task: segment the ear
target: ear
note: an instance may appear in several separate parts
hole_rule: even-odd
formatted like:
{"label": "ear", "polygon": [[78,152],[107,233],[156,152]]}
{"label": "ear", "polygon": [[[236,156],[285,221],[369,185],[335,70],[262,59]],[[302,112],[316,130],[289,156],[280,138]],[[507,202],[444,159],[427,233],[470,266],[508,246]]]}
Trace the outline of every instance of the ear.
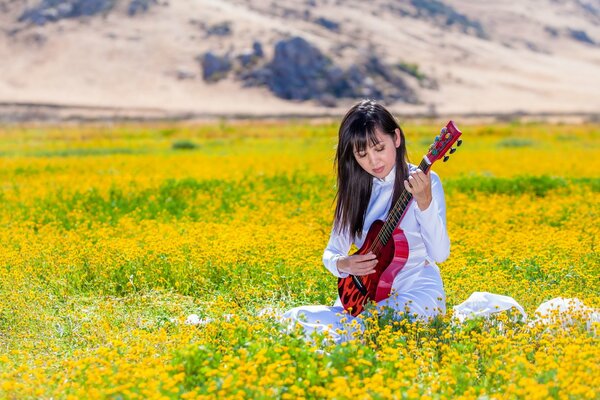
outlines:
{"label": "ear", "polygon": [[401,140],[400,129],[396,128],[395,130],[395,134],[394,143],[396,148],[398,148],[401,144]]}

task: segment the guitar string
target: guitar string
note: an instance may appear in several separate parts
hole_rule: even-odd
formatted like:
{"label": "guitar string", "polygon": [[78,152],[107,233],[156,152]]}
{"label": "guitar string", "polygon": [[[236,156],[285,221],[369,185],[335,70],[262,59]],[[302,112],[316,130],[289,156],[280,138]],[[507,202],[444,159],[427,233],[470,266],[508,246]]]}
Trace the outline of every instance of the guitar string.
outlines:
{"label": "guitar string", "polygon": [[[390,214],[384,225],[378,234],[371,247],[370,250],[375,252],[380,250],[384,244],[389,238],[395,228],[396,227],[391,225],[397,225],[397,222],[393,224],[386,222],[394,219],[399,219],[400,215],[400,210],[406,207],[411,198],[410,194],[406,195],[404,194],[409,192],[403,192],[402,197],[397,201],[396,205],[401,204],[403,205],[400,207],[395,207]],[[387,239],[383,239],[386,237],[387,235]]]}
{"label": "guitar string", "polygon": [[[411,196],[405,189],[401,195],[400,199],[396,203],[390,214],[376,238],[371,247],[371,250],[375,252],[379,251],[383,246],[385,241],[389,240],[389,236],[395,228],[395,227],[391,225],[396,225],[401,215],[399,215],[401,211],[403,211],[410,200]],[[391,221],[396,220],[394,224],[391,223]],[[388,239],[384,239],[385,236]]]}
{"label": "guitar string", "polygon": [[[399,211],[397,206],[395,207],[390,214],[386,222],[378,234],[371,247],[371,251],[377,252],[382,247],[386,237],[391,233],[389,228],[391,225],[391,223],[387,223],[387,221],[394,220],[398,218]],[[396,204],[397,205],[399,204],[404,205],[405,202],[406,204],[408,199],[403,192],[402,196]]]}

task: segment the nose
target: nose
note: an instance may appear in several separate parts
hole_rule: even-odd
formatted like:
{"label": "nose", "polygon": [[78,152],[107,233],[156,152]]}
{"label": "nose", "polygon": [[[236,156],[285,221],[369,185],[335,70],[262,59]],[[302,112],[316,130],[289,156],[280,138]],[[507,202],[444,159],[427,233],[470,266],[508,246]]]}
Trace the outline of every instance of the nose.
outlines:
{"label": "nose", "polygon": [[370,165],[374,167],[375,165],[376,167],[377,159],[375,152],[371,152],[373,151],[367,153],[368,160]]}

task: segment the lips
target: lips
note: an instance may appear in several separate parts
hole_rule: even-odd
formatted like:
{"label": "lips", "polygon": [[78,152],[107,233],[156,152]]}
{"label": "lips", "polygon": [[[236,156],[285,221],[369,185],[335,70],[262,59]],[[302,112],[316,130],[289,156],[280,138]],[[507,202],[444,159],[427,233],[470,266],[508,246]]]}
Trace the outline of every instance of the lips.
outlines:
{"label": "lips", "polygon": [[384,167],[386,166],[383,166],[379,168],[373,170],[374,173],[380,173],[384,171]]}

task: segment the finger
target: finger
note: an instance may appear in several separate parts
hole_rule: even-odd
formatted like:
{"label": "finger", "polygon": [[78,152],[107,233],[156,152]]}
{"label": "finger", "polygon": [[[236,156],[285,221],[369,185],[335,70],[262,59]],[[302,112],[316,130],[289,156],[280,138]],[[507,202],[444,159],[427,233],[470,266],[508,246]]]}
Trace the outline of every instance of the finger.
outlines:
{"label": "finger", "polygon": [[379,261],[375,260],[373,261],[371,261],[358,264],[355,264],[355,269],[361,271],[365,271],[374,270]]}
{"label": "finger", "polygon": [[408,178],[408,182],[409,186],[413,189],[413,191],[417,189],[417,185],[420,183],[417,180],[414,175],[410,175]]}
{"label": "finger", "polygon": [[357,275],[364,275],[371,274],[375,272],[375,268],[373,267],[369,267],[367,268],[358,268],[353,271],[356,271],[352,274]]}
{"label": "finger", "polygon": [[409,176],[408,181],[408,183],[410,187],[411,188],[410,193],[415,194],[421,191],[422,189],[422,183],[418,179],[413,176]]}
{"label": "finger", "polygon": [[371,252],[369,252],[369,253],[361,255],[357,255],[355,259],[359,262],[371,261],[370,260],[376,259],[377,256],[375,255]]}
{"label": "finger", "polygon": [[415,180],[416,181],[420,184],[425,184],[427,180],[427,178],[425,174],[424,174],[422,170],[418,169],[414,174],[413,176]]}
{"label": "finger", "polygon": [[375,272],[373,271],[368,271],[366,272],[356,273],[353,275],[360,276],[364,276],[369,275]]}
{"label": "finger", "polygon": [[375,270],[371,268],[372,269],[358,269],[352,274],[355,275],[360,276],[367,275],[371,274],[375,272]]}
{"label": "finger", "polygon": [[431,184],[430,177],[421,171],[420,172],[416,177],[415,176],[413,187],[415,192],[416,191],[424,191],[431,187]]}
{"label": "finger", "polygon": [[377,257],[373,251],[371,250],[368,251],[370,252],[363,254],[361,254],[361,257],[370,258]]}
{"label": "finger", "polygon": [[355,270],[358,271],[362,272],[371,271],[375,269],[376,263],[373,264],[369,263],[370,264],[366,264],[356,265],[356,266]]}
{"label": "finger", "polygon": [[431,180],[430,175],[425,173],[421,170],[419,168],[417,176],[416,174],[416,178],[424,185],[430,185]]}
{"label": "finger", "polygon": [[407,191],[412,194],[413,192],[413,190],[408,181],[409,180],[404,180],[404,186]]}

